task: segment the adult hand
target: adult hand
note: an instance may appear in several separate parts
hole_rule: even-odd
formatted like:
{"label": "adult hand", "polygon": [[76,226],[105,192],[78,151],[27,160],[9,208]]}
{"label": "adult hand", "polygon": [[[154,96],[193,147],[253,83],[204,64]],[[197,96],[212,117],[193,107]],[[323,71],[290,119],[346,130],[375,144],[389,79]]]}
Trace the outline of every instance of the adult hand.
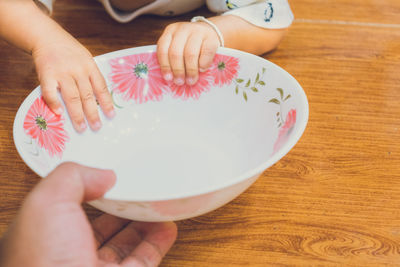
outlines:
{"label": "adult hand", "polygon": [[28,196],[15,221],[10,227],[0,244],[0,266],[9,267],[16,267],[27,266],[31,267],[76,266],[88,267],[95,266],[126,266],[157,266],[176,239],[177,229],[173,222],[157,223],[132,222],[109,215],[103,215],[97,218],[90,224],[81,206],[81,202],[92,200],[100,197],[115,183],[115,174],[111,171],[101,170],[85,167],[72,163],[64,163],[57,168],[45,179],[38,184]]}

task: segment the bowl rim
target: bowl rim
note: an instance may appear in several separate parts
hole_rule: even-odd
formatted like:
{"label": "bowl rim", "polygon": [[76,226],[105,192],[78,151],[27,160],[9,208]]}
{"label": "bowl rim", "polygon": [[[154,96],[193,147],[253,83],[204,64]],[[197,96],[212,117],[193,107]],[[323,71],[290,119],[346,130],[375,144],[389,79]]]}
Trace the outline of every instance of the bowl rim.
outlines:
{"label": "bowl rim", "polygon": [[[222,190],[240,183],[255,176],[260,174],[276,163],[288,153],[297,143],[305,131],[309,117],[309,105],[308,100],[303,88],[295,78],[285,70],[271,61],[253,54],[231,48],[221,47],[217,49],[217,53],[234,56],[240,55],[261,58],[291,78],[296,85],[294,90],[298,91],[298,96],[304,109],[302,113],[301,119],[296,122],[297,126],[291,137],[277,152],[254,168],[234,176],[228,180],[203,189],[193,189],[187,192],[183,192],[170,197],[158,197],[156,196],[149,198],[122,197],[108,196],[107,192],[103,197],[105,200],[137,202],[150,202],[175,200],[194,197],[212,193]],[[28,165],[20,144],[17,141],[16,133],[18,127],[17,123],[21,121],[22,114],[21,110],[25,103],[40,95],[40,86],[37,86],[24,100],[20,105],[15,116],[13,126],[13,141],[20,157],[28,167],[40,177],[45,178],[42,172],[35,166]],[[156,52],[156,45],[149,45],[123,49],[107,53],[93,57],[96,63],[102,58],[119,55],[123,56],[133,52],[136,53],[145,53]]]}

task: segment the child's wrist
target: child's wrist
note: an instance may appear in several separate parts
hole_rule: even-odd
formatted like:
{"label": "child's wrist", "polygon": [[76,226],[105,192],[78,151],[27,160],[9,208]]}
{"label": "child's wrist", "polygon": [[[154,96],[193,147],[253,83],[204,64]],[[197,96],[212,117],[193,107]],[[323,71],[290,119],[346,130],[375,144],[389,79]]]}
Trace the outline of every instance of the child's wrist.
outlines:
{"label": "child's wrist", "polygon": [[211,21],[202,16],[196,16],[191,19],[191,22],[203,22],[209,25],[214,30],[218,37],[220,45],[220,47],[224,47],[224,38],[221,32],[217,26]]}
{"label": "child's wrist", "polygon": [[55,41],[54,34],[60,31],[61,27],[46,14],[35,4],[33,4],[29,13],[29,20],[35,21],[35,25],[31,29],[29,35],[30,42],[28,42],[24,50],[32,55],[33,52],[38,49],[42,46],[49,42]]}
{"label": "child's wrist", "polygon": [[68,43],[69,39],[69,33],[68,33],[55,22],[50,19],[49,23],[43,27],[43,30],[39,30],[37,35],[37,39],[33,40],[30,53],[32,54],[36,51],[38,51],[46,47],[48,47],[56,43],[60,44],[64,44]]}

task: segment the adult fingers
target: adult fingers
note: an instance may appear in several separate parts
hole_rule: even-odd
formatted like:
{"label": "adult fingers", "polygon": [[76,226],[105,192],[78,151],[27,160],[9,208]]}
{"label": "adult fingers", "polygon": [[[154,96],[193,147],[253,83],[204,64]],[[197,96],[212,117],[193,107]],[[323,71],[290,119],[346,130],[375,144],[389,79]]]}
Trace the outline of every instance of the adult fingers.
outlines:
{"label": "adult fingers", "polygon": [[201,48],[199,60],[199,65],[200,71],[204,72],[205,71],[211,66],[217,50],[219,46],[219,41],[213,38],[206,38],[203,42]]}
{"label": "adult fingers", "polygon": [[71,77],[72,78],[65,78],[60,81],[61,93],[63,98],[69,114],[74,127],[78,132],[83,132],[86,128],[86,123],[85,123],[83,110],[82,108],[81,97],[76,84],[75,80]]}
{"label": "adult fingers", "polygon": [[203,39],[201,35],[195,34],[191,34],[188,39],[186,43],[186,45],[184,49],[184,57],[186,77],[186,83],[190,85],[192,85],[196,83],[198,79],[199,65],[199,57]]}
{"label": "adult fingers", "polygon": [[101,127],[101,122],[99,116],[96,102],[95,98],[90,81],[85,77],[81,77],[77,79],[76,78],[76,82],[79,90],[80,96],[82,102],[84,114],[86,115],[86,118],[91,128],[95,131],[99,130]]}
{"label": "adult fingers", "polygon": [[144,266],[142,267],[158,266],[163,258],[171,247],[175,241],[177,236],[177,227],[175,223],[171,222],[158,223],[154,223],[134,222],[137,231],[141,234],[143,240],[139,244],[121,263],[121,267],[131,267]]}
{"label": "adult fingers", "polygon": [[102,247],[99,251],[99,258],[104,262],[121,263],[122,266],[158,266],[162,258],[173,244],[176,239],[177,231],[175,223],[169,222],[163,223],[130,222],[122,231],[117,234]]}
{"label": "adult fingers", "polygon": [[96,243],[96,247],[99,248],[112,237],[112,236],[118,232],[127,225],[130,221],[126,219],[119,218],[112,215],[107,214],[103,214],[97,218],[92,222],[92,226],[95,237]]}
{"label": "adult fingers", "polygon": [[106,116],[110,118],[114,117],[115,115],[114,107],[110,92],[108,90],[105,80],[103,76],[98,69],[96,65],[90,76],[90,80],[92,87],[93,87],[96,98],[99,102],[101,108]]}
{"label": "adult fingers", "polygon": [[135,247],[140,243],[142,239],[136,230],[134,223],[129,223],[124,229],[115,235],[98,250],[98,256],[99,260],[106,262],[113,263],[120,263],[126,256],[130,254]]}
{"label": "adult fingers", "polygon": [[42,199],[44,203],[55,202],[62,202],[66,203],[71,202],[79,204],[84,201],[88,201],[96,199],[100,197],[114,185],[116,178],[114,172],[110,170],[102,170],[83,166],[75,163],[68,162],[61,164],[48,175],[47,178],[43,179],[33,191],[33,194]]}

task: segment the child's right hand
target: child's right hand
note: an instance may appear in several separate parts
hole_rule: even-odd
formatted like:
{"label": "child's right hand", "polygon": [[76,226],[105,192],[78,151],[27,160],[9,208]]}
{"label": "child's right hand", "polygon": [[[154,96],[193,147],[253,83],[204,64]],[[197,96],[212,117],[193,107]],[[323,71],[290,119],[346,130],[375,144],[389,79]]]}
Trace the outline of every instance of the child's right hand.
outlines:
{"label": "child's right hand", "polygon": [[35,46],[32,53],[41,86],[43,97],[47,104],[54,113],[61,114],[63,109],[57,93],[59,89],[74,127],[78,132],[82,132],[87,128],[85,120],[85,115],[90,127],[94,130],[99,130],[102,126],[99,116],[96,100],[97,100],[105,115],[110,118],[115,115],[112,100],[104,79],[93,59],[89,51],[70,35],[66,33],[61,33],[48,39]]}

